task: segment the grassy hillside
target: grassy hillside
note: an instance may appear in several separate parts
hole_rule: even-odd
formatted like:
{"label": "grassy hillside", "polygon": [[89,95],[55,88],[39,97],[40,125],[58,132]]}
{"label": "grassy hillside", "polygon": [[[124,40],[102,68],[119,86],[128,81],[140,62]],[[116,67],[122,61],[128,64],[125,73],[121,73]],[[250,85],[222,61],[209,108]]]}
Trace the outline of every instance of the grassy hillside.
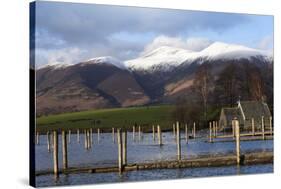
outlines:
{"label": "grassy hillside", "polygon": [[86,111],[80,112],[60,114],[58,115],[44,116],[37,119],[36,123],[38,131],[46,132],[47,130],[60,129],[65,129],[88,128],[99,128],[104,130],[102,131],[109,131],[113,127],[120,127],[125,128],[132,129],[132,125],[136,124],[144,127],[144,130],[149,130],[152,128],[150,126],[154,124],[159,124],[163,129],[172,128],[172,120],[171,113],[173,110],[173,106],[167,105],[163,105],[161,106],[135,107],[127,108],[122,108],[106,109]]}

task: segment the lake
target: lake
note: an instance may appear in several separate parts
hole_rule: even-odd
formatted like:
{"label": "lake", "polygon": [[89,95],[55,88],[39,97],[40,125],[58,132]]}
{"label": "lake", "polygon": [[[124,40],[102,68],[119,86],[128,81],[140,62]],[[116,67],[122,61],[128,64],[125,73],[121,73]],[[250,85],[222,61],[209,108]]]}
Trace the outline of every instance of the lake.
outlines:
{"label": "lake", "polygon": [[[269,173],[273,172],[273,164],[266,164],[264,165],[241,166],[239,167],[234,166],[216,167],[194,168],[172,169],[160,169],[136,171],[127,172],[120,175],[117,173],[97,173],[93,174],[85,173],[61,175],[59,179],[55,180],[53,175],[36,176],[36,186],[40,187],[42,186],[65,185],[105,183],[132,181],[155,180],[199,177],[229,175],[246,174]],[[96,132],[93,135],[93,147],[89,150],[84,149],[84,134],[80,133],[80,143],[77,143],[77,134],[71,134],[71,139],[68,145],[68,163],[69,167],[88,167],[86,166],[99,167],[116,166],[118,158],[118,151],[116,142],[117,136],[114,144],[111,133],[101,133],[99,142]],[[135,163],[159,161],[160,160],[177,160],[177,151],[175,139],[172,132],[163,132],[163,144],[161,147],[156,143],[159,141],[152,139],[152,133],[142,133],[140,142],[138,136],[137,132],[135,136],[135,142],[131,133],[129,131],[128,136],[127,154],[128,164]],[[207,143],[208,130],[203,130],[196,133],[199,138],[193,139],[189,139],[187,144],[185,141],[183,132],[181,135],[182,159],[191,158],[207,155],[219,155],[235,153],[235,142],[221,142]],[[52,152],[47,152],[47,139],[46,135],[40,135],[39,145],[36,145],[35,154],[36,152],[36,171],[50,169],[52,169],[53,165]],[[258,140],[254,141],[241,141],[241,152],[269,151],[273,151],[273,140]],[[61,145],[61,137],[59,137],[59,167],[62,168]]]}

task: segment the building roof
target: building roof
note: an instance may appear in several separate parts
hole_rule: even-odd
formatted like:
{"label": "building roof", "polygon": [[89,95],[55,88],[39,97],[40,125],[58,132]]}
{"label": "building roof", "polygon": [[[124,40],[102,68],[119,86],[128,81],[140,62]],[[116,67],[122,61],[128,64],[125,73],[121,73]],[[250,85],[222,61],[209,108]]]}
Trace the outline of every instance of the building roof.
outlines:
{"label": "building roof", "polygon": [[241,108],[246,119],[247,118],[259,117],[263,116],[266,117],[270,117],[271,115],[268,105],[264,102],[258,101],[242,101],[240,102]]}
{"label": "building roof", "polygon": [[225,115],[227,120],[231,120],[235,118],[236,117],[239,121],[241,118],[241,113],[238,107],[234,107],[236,108],[222,108],[222,112],[223,111]]}

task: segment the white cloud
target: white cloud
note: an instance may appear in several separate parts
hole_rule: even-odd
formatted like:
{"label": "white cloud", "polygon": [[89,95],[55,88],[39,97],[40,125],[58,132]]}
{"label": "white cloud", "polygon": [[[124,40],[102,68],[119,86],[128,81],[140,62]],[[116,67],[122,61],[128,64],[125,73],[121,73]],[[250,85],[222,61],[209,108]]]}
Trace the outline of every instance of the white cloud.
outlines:
{"label": "white cloud", "polygon": [[196,51],[200,51],[204,49],[209,46],[209,45],[213,43],[211,40],[204,38],[188,38],[186,41],[186,48],[190,50]]}
{"label": "white cloud", "polygon": [[163,35],[156,37],[152,42],[145,46],[144,51],[140,54],[145,54],[159,47],[163,46],[167,46],[181,48],[194,51],[200,51],[209,46],[212,42],[212,41],[205,38],[187,38],[187,39],[179,37],[171,37]]}
{"label": "white cloud", "polygon": [[81,57],[86,57],[87,52],[84,50],[79,49],[79,48],[74,47],[72,48],[53,49],[48,50],[36,49],[35,56],[35,60],[36,66],[40,66],[44,64],[58,62],[66,63],[71,64],[81,61]]}

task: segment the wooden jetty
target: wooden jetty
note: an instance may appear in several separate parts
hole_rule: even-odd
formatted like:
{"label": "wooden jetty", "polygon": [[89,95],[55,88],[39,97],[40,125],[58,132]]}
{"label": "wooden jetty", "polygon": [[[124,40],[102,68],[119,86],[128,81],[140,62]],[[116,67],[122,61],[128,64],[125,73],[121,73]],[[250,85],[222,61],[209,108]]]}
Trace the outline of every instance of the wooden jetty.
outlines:
{"label": "wooden jetty", "polygon": [[[219,156],[201,157],[189,159],[183,159],[179,161],[178,160],[150,162],[146,163],[130,164],[124,166],[122,171],[148,170],[149,169],[164,169],[185,168],[208,167],[229,166],[233,165],[237,165],[237,157],[233,154],[223,156]],[[241,160],[240,165],[246,165],[258,164],[273,163],[273,152],[256,152],[252,153],[248,153],[241,155]],[[119,172],[119,166],[113,166],[111,167],[70,167],[67,169],[58,171],[61,174],[85,173],[100,173]],[[37,171],[36,176],[46,175],[53,174],[53,170],[47,170],[43,171]]]}
{"label": "wooden jetty", "polygon": [[[271,163],[273,162],[273,152],[263,152],[265,151],[246,153],[241,152],[240,145],[240,140],[253,140],[273,138],[273,133],[272,129],[266,132],[262,123],[262,132],[258,132],[253,129],[254,132],[248,133],[240,133],[240,127],[238,119],[235,117],[232,121],[232,126],[233,130],[231,135],[218,135],[217,122],[214,121],[209,123],[209,133],[206,140],[210,142],[215,142],[214,138],[220,141],[217,142],[235,141],[235,154],[217,155],[200,156],[195,158],[183,159],[181,152],[181,140],[180,123],[176,122],[174,125],[173,134],[175,134],[177,153],[176,152],[177,157],[175,160],[163,161],[158,161],[146,163],[129,164],[127,158],[127,131],[117,128],[116,132],[118,153],[118,162],[116,166],[110,167],[69,167],[68,163],[67,138],[67,131],[61,131],[62,141],[62,151],[63,165],[61,170],[59,170],[58,149],[58,131],[53,131],[52,145],[53,147],[53,169],[51,170],[39,171],[34,174],[38,175],[53,174],[58,177],[60,173],[66,174],[73,173],[81,173],[86,172],[91,173],[114,172],[119,172],[136,170],[155,169],[180,168],[205,167],[219,166],[240,165]],[[88,150],[92,147],[93,142],[92,135],[92,129],[84,129],[85,149]],[[158,145],[163,146],[161,125],[157,125],[157,131]],[[195,140],[196,134],[196,125],[193,121],[192,135]],[[139,142],[142,139],[141,135],[142,131],[140,125],[138,127]],[[185,140],[188,141],[187,132],[187,125],[185,125]],[[115,132],[113,127],[112,130],[113,143],[115,143]],[[153,129],[153,141],[156,137],[154,136],[156,132],[153,124],[152,131]],[[135,140],[135,125],[133,128],[133,140]],[[97,129],[98,140],[99,142],[100,128]],[[72,132],[68,132],[68,140],[71,133]],[[36,133],[36,137],[39,138],[39,134]],[[225,139],[222,141],[218,139]],[[48,138],[49,131],[47,135]]]}

